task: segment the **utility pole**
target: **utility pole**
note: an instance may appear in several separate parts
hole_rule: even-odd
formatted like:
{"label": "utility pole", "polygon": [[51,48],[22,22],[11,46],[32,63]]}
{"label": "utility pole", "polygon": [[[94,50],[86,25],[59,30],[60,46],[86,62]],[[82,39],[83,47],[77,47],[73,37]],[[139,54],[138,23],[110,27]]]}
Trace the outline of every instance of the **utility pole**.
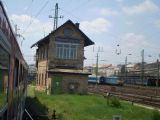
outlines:
{"label": "utility pole", "polygon": [[58,11],[59,7],[58,9],[58,3],[56,3],[55,8],[55,12],[54,17],[51,15],[49,15],[49,18],[53,18],[54,19],[54,23],[53,30],[56,30],[58,26],[58,18],[63,18],[63,16],[58,16]]}
{"label": "utility pole", "polygon": [[99,56],[97,51],[96,62],[96,85],[98,81],[98,60]]}
{"label": "utility pole", "polygon": [[160,70],[159,59],[157,59],[157,66],[158,68],[157,79],[156,85],[158,88],[159,84],[159,70],[160,72],[159,68]]}
{"label": "utility pole", "polygon": [[125,82],[127,82],[127,55],[125,58]]}
{"label": "utility pole", "polygon": [[58,3],[56,3],[55,7],[55,11],[54,24],[54,30],[57,29],[58,23]]}
{"label": "utility pole", "polygon": [[96,76],[96,85],[98,82],[98,66],[99,62],[98,64],[99,58],[99,52],[103,52],[103,47],[100,51],[100,47],[98,47],[98,49],[96,59],[96,68],[95,72]]}
{"label": "utility pole", "polygon": [[142,61],[141,66],[141,76],[142,84],[143,86],[144,78],[144,48],[141,52]]}
{"label": "utility pole", "polygon": [[25,41],[25,38],[20,34],[18,34],[18,30],[20,30],[17,25],[16,23],[15,28],[15,36],[20,38],[21,37],[22,38],[21,45],[21,47],[24,39]]}
{"label": "utility pole", "polygon": [[[128,75],[127,62],[127,55],[125,58],[125,82],[127,82],[128,76]],[[128,55],[132,55],[131,52],[130,54],[126,54]]]}

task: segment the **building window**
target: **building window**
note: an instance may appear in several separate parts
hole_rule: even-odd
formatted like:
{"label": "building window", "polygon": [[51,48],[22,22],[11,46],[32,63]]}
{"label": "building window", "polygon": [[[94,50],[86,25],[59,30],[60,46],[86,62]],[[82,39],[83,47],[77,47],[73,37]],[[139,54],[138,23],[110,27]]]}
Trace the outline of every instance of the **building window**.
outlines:
{"label": "building window", "polygon": [[60,59],[77,59],[77,55],[78,49],[79,44],[71,43],[67,43],[57,42],[56,45],[56,57]]}

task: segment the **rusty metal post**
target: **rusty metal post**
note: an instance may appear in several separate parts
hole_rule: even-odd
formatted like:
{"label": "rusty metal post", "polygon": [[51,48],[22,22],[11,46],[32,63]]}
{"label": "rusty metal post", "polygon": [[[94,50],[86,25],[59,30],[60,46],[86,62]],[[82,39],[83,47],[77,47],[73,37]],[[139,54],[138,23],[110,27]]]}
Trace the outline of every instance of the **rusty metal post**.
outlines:
{"label": "rusty metal post", "polygon": [[56,120],[56,110],[53,110],[52,119],[52,120]]}

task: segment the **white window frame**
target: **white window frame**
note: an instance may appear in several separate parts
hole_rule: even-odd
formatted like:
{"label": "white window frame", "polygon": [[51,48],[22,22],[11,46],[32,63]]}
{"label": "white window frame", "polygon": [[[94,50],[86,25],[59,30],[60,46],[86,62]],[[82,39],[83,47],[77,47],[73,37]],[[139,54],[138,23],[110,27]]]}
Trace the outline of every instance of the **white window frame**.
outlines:
{"label": "white window frame", "polygon": [[[77,54],[78,56],[78,50],[79,44],[73,43],[68,43],[60,42],[56,42],[56,58],[61,59],[70,59],[74,60],[78,58]],[[73,52],[73,56],[71,56],[71,50]],[[59,44],[61,47],[58,47]],[[74,45],[75,48],[73,48]],[[67,46],[69,47],[64,47]]]}

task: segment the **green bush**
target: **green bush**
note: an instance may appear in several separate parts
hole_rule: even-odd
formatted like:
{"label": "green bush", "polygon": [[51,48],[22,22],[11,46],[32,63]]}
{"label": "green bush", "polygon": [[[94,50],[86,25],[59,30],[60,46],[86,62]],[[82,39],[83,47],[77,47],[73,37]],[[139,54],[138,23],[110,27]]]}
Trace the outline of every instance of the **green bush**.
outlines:
{"label": "green bush", "polygon": [[154,110],[152,114],[152,120],[160,120],[160,112],[158,110]]}
{"label": "green bush", "polygon": [[111,107],[112,106],[117,108],[122,106],[121,105],[119,98],[115,97],[111,97],[110,100]]}
{"label": "green bush", "polygon": [[36,84],[36,80],[33,80],[31,83],[31,85],[35,86]]}

